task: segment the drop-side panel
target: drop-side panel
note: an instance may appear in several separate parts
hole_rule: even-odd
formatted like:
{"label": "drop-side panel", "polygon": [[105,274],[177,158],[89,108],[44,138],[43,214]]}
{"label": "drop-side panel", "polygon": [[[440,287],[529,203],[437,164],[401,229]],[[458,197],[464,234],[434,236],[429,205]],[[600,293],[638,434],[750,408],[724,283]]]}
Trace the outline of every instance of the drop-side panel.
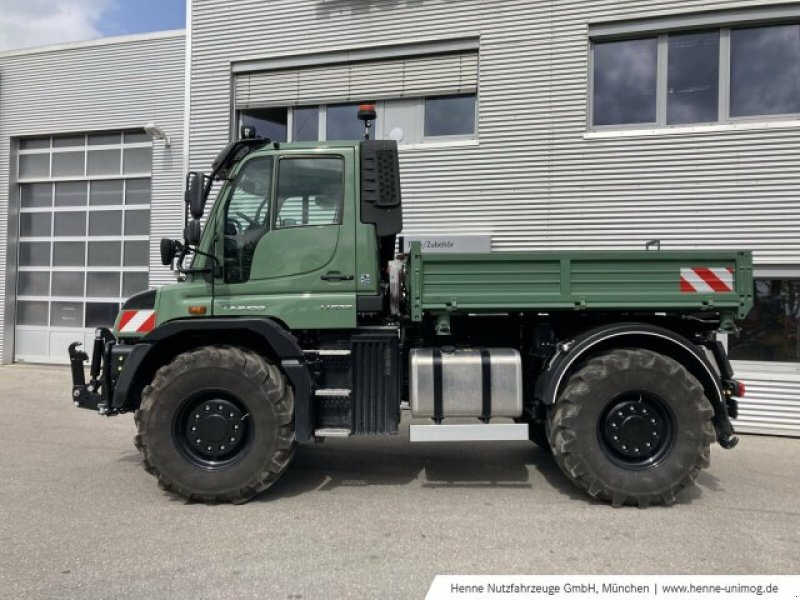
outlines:
{"label": "drop-side panel", "polygon": [[472,254],[422,254],[415,243],[411,252],[408,286],[413,319],[419,320],[424,312],[582,309],[725,310],[743,317],[751,309],[753,300],[752,261],[750,253],[731,251],[661,251],[498,253],[486,255]]}

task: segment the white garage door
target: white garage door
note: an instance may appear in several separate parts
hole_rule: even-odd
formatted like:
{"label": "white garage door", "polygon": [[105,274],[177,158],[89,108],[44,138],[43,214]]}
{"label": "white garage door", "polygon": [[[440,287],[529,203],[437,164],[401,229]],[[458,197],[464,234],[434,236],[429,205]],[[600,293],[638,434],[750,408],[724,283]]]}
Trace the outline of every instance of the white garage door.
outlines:
{"label": "white garage door", "polygon": [[19,212],[18,276],[15,339],[15,361],[67,363],[67,347],[70,342],[80,340],[91,341],[94,326],[111,326],[123,298],[148,287],[152,141],[143,132],[117,132],[111,133],[20,139],[18,156]]}

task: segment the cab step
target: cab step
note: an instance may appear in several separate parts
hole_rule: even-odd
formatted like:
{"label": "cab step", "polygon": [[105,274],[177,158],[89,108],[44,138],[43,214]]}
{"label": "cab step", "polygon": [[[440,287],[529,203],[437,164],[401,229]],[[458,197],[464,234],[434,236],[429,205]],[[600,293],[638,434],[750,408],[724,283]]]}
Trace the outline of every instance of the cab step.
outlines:
{"label": "cab step", "polygon": [[315,396],[320,397],[349,397],[352,391],[351,389],[339,388],[322,388],[315,390]]}
{"label": "cab step", "polygon": [[316,429],[314,433],[315,437],[349,437],[351,434],[351,430],[344,428],[320,428]]}

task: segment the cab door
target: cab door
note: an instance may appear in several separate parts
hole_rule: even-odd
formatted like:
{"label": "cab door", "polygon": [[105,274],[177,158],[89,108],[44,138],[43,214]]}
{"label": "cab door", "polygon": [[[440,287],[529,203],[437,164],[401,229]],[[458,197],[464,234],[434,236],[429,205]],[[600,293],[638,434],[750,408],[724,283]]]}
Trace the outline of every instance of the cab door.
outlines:
{"label": "cab door", "polygon": [[354,151],[345,149],[328,152],[290,151],[251,159],[240,170],[228,196],[223,222],[223,261],[225,265],[224,282],[217,297],[216,314],[243,316],[263,315],[277,318],[292,328],[334,328],[353,327],[356,323],[354,158]]}

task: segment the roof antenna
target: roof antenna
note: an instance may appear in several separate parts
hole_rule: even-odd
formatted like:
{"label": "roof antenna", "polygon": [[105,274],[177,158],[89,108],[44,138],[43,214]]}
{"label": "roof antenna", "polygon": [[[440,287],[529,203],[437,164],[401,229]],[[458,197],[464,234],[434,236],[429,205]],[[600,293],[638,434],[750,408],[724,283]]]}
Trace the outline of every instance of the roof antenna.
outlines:
{"label": "roof antenna", "polygon": [[358,109],[358,119],[364,121],[365,125],[365,129],[364,140],[370,140],[370,128],[376,119],[376,107],[374,103],[366,103],[360,105]]}

